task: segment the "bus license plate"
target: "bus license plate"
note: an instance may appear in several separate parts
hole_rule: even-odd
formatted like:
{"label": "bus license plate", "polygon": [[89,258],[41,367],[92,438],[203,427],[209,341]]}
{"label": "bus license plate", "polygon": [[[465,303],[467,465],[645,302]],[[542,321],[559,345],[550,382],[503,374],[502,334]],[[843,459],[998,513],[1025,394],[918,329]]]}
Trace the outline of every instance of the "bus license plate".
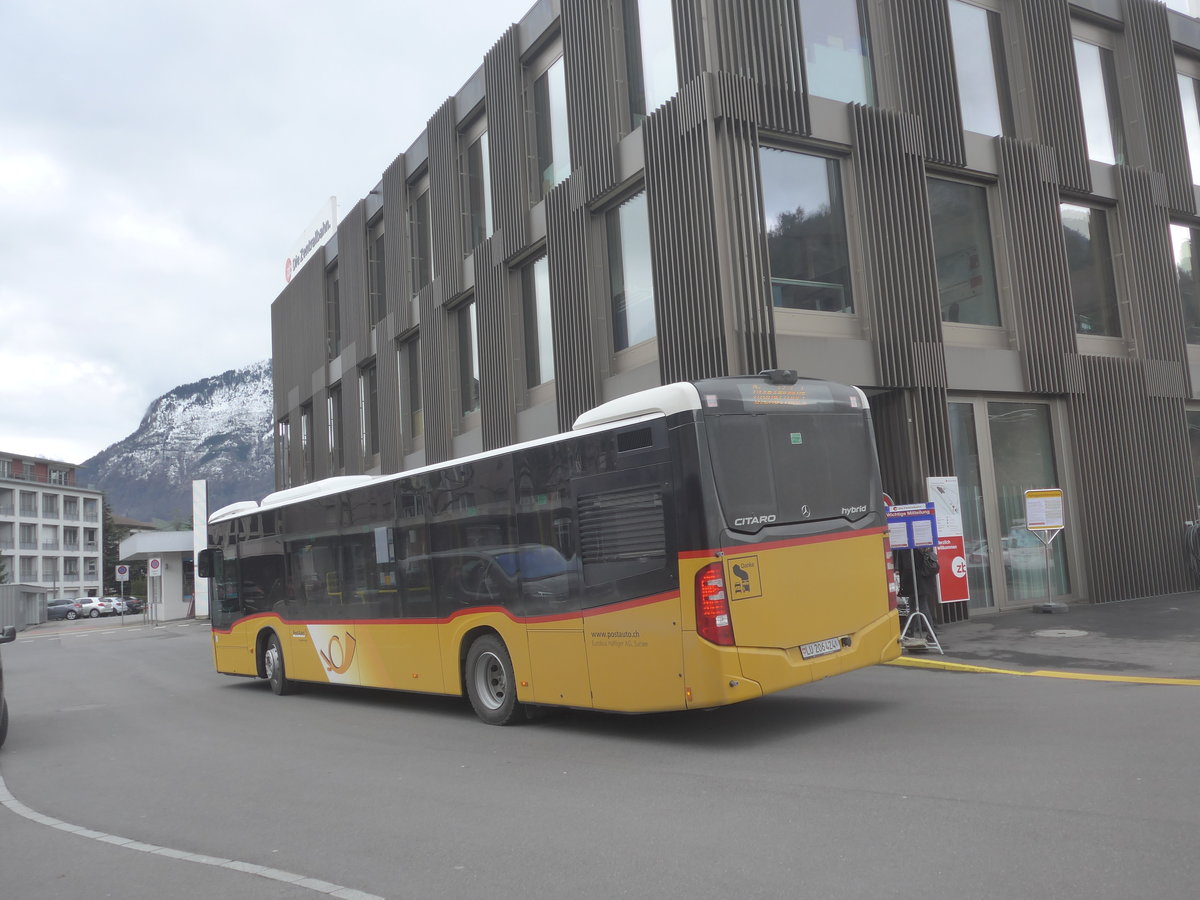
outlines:
{"label": "bus license plate", "polygon": [[801,645],[800,650],[802,658],[808,659],[836,652],[841,649],[842,644],[839,638],[829,639]]}

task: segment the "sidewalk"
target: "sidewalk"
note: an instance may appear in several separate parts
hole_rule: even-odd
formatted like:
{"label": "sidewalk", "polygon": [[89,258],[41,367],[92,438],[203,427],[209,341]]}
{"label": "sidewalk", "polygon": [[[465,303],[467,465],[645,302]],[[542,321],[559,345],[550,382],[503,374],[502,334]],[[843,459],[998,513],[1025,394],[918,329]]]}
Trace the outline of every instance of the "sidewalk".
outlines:
{"label": "sidewalk", "polygon": [[1026,610],[981,616],[962,622],[933,626],[945,656],[932,647],[925,651],[906,651],[897,663],[940,668],[979,667],[1029,673],[1091,674],[1122,679],[1184,679],[1200,683],[1200,591],[1102,604],[1074,604],[1064,613],[1050,614]]}

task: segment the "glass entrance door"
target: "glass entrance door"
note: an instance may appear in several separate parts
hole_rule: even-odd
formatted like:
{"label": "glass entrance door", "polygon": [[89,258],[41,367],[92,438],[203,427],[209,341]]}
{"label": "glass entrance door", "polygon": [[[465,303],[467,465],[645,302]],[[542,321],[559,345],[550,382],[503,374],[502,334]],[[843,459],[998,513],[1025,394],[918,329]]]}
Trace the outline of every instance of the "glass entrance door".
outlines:
{"label": "glass entrance door", "polygon": [[[1056,450],[1053,411],[1049,402],[971,399],[949,403],[952,447],[960,489],[972,609],[1025,606],[1047,599],[1046,551],[1040,538],[1025,527],[1025,490],[1065,486]],[[1052,543],[1049,559],[1051,600],[1072,593],[1065,531]]]}

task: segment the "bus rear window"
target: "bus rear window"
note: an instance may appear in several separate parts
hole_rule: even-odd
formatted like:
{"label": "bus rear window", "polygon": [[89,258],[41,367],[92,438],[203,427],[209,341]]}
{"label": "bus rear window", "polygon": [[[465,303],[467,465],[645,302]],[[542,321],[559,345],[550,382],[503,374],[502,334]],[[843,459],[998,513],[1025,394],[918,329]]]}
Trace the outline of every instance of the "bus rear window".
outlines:
{"label": "bus rear window", "polygon": [[880,487],[875,483],[872,440],[864,413],[802,412],[783,412],[768,414],[717,415],[705,417],[717,491],[729,529],[754,533],[764,526],[837,518],[857,520],[875,508]]}

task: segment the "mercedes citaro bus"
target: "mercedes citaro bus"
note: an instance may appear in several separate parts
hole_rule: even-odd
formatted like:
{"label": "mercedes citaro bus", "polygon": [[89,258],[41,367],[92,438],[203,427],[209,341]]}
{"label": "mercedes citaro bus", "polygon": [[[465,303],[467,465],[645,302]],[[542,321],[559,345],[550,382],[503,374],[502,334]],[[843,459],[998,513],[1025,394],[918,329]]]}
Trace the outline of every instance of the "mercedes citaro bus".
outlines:
{"label": "mercedes citaro bus", "polygon": [[711,707],[739,702],[894,658],[900,653],[895,591],[870,414],[862,390],[774,369],[759,376],[716,378],[653,388],[603,404],[579,417],[570,432],[392,475],[335,477],[221,508],[209,518],[208,548],[200,554],[200,576],[211,577],[212,651],[218,672],[266,679],[279,695],[306,681],[467,696],[481,720],[508,725],[540,706],[560,706],[631,713]]}

